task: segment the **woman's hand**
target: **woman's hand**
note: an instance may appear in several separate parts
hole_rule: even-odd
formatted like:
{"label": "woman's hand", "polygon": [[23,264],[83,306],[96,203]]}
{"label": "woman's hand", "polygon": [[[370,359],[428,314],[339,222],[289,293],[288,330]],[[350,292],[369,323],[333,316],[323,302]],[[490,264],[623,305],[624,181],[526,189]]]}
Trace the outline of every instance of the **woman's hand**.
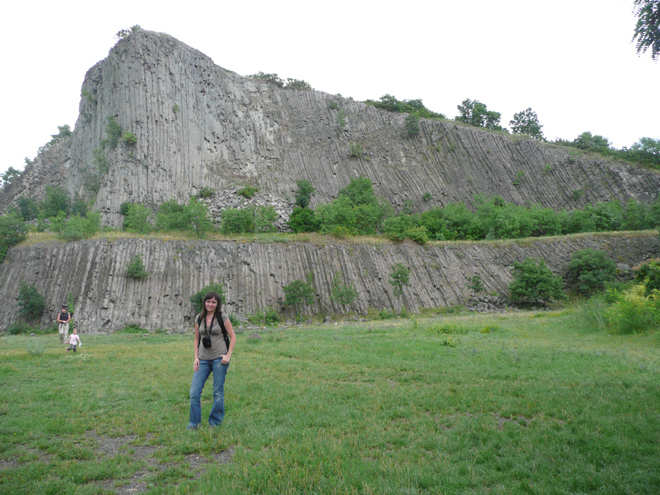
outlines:
{"label": "woman's hand", "polygon": [[198,371],[200,363],[199,362],[199,358],[197,357],[195,357],[193,363],[193,368],[194,372]]}
{"label": "woman's hand", "polygon": [[222,356],[221,364],[228,364],[231,358],[231,353],[229,352]]}

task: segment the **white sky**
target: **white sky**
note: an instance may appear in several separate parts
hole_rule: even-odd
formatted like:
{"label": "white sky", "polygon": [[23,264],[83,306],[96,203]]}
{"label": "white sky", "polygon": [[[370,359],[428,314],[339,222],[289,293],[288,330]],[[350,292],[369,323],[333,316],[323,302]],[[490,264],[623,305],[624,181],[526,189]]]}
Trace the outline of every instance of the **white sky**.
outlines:
{"label": "white sky", "polygon": [[21,0],[5,3],[0,14],[0,56],[5,69],[0,80],[2,115],[0,122],[0,173],[12,166],[22,171],[25,157],[34,158],[38,150],[63,123],[74,127],[85,71],[108,54],[119,30],[137,24],[145,29],[167,33],[211,57],[217,65],[246,76],[260,71],[305,80],[318,90],[360,100],[377,99],[387,93],[401,99],[422,99],[426,107],[453,119],[457,114],[456,106],[465,98],[476,99],[502,114],[501,124],[508,128],[514,113],[531,106],[538,114],[546,138],[575,139],[583,130],[604,136],[617,148],[634,144],[641,137],[660,138],[660,61],[653,63],[649,53],[638,57],[631,41],[635,21],[630,0],[480,0],[334,1],[294,0],[170,0],[52,1]]}

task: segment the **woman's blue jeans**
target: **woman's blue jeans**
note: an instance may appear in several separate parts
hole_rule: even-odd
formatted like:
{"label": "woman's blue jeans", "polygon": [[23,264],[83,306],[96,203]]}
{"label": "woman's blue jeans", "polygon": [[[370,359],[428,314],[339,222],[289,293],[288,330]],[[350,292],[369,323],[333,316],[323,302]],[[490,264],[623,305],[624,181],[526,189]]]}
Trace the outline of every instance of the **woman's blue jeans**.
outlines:
{"label": "woman's blue jeans", "polygon": [[188,428],[197,428],[201,421],[201,396],[204,385],[211,372],[213,373],[213,404],[209,418],[209,425],[214,426],[220,425],[223,420],[225,411],[224,406],[224,385],[229,363],[225,364],[221,364],[222,358],[218,358],[213,360],[200,360],[199,369],[194,373],[190,390],[190,412]]}

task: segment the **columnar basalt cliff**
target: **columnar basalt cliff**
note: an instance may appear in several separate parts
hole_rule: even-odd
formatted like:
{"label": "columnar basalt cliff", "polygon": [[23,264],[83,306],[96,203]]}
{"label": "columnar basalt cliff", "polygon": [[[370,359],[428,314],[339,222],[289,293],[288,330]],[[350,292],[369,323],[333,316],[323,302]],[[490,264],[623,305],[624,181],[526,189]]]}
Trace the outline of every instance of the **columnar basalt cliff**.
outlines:
{"label": "columnar basalt cliff", "polygon": [[[42,199],[47,185],[63,186],[71,196],[90,200],[107,226],[121,225],[120,204],[133,201],[155,208],[169,199],[184,202],[208,188],[216,193],[206,201],[216,222],[223,208],[254,204],[275,206],[282,226],[292,209],[297,180],[308,179],[316,189],[311,206],[331,200],[355,177],[368,177],[377,193],[395,206],[422,209],[458,201],[471,202],[476,194],[501,197],[510,202],[568,209],[611,199],[653,201],[660,189],[660,173],[554,145],[441,120],[421,120],[419,135],[409,138],[404,132],[405,115],[392,113],[342,97],[311,90],[289,90],[217,67],[210,58],[165,34],[136,29],[114,46],[107,57],[89,70],[82,86],[79,117],[72,134],[47,144],[22,176],[0,191],[0,211],[6,211],[22,196]],[[150,329],[184,330],[191,316],[189,297],[210,282],[222,282],[226,288],[229,312],[242,317],[271,306],[282,310],[283,286],[312,273],[318,301],[308,310],[315,313],[406,307],[412,310],[464,303],[469,294],[468,277],[479,273],[488,291],[505,294],[514,262],[529,256],[544,258],[554,270],[561,273],[573,251],[587,247],[601,248],[622,263],[635,264],[657,254],[658,235],[641,233],[625,237],[604,235],[518,242],[435,244],[423,247],[407,243],[249,243],[222,241],[93,240],[70,243],[53,242],[12,248],[0,268],[0,295],[7,301],[15,300],[20,282],[33,283],[46,298],[50,313],[70,295],[76,300],[76,316],[84,332],[114,330],[131,323]],[[358,292],[358,299],[348,308],[339,307],[330,299],[330,288],[337,273]],[[411,284],[400,301],[393,296],[389,276],[393,264],[400,262],[411,268]],[[150,276],[142,282],[125,277],[128,259],[141,253]],[[5,327],[17,319],[16,304],[0,305],[0,320]],[[259,189],[250,201],[235,193],[248,184]],[[108,135],[109,118],[131,138]],[[351,147],[364,149],[363,154],[350,153]],[[41,324],[50,322],[45,313]]]}
{"label": "columnar basalt cliff", "polygon": [[[120,225],[119,206],[124,202],[139,202],[154,207],[172,198],[183,203],[206,187],[217,192],[209,206],[216,218],[223,207],[244,205],[246,200],[234,193],[246,184],[260,188],[253,203],[273,205],[285,219],[291,210],[297,180],[308,179],[317,190],[311,206],[331,199],[356,176],[369,177],[378,193],[396,206],[430,207],[457,200],[471,202],[475,194],[500,196],[516,203],[534,203],[557,208],[576,207],[589,202],[614,199],[652,201],[660,188],[660,173],[520,137],[492,132],[447,121],[421,120],[421,134],[411,139],[404,135],[405,115],[390,113],[352,100],[320,92],[283,89],[263,81],[243,77],[215,65],[210,58],[167,35],[136,29],[112,49],[107,57],[89,70],[83,83],[79,117],[72,136],[48,147],[17,182],[0,195],[3,210],[21,195],[41,196],[46,184],[61,184],[73,195],[94,199],[106,225]],[[137,138],[134,145],[120,139],[116,147],[102,145],[110,117]],[[358,143],[365,152],[361,157],[350,157],[350,143]],[[427,192],[432,201],[421,202]]]}
{"label": "columnar basalt cliff", "polygon": [[[400,310],[403,305],[409,310],[465,304],[470,297],[469,278],[479,274],[487,293],[506,295],[513,264],[527,257],[543,258],[556,273],[563,273],[574,250],[587,248],[604,249],[618,263],[630,266],[655,256],[660,249],[657,233],[641,232],[626,236],[615,234],[585,235],[520,241],[444,243],[422,246],[411,243],[379,244],[337,242],[327,243],[272,243],[216,241],[166,241],[139,239],[95,240],[66,243],[53,242],[12,248],[0,274],[0,291],[6,302],[15,298],[21,281],[32,284],[46,297],[48,309],[41,322],[44,326],[50,323],[60,304],[70,296],[75,300],[76,317],[82,332],[112,331],[133,323],[146,329],[189,330],[194,312],[190,302],[191,295],[210,283],[223,283],[227,299],[226,311],[240,319],[269,307],[283,312],[283,286],[311,275],[317,301],[307,309],[309,313],[337,313],[347,311],[364,314],[370,309]],[[332,285],[338,275],[358,292],[355,302],[345,309],[331,299]],[[401,299],[395,296],[389,281],[392,266],[399,262],[410,268],[410,281]],[[150,276],[138,282],[125,276],[129,261],[136,254],[141,255]],[[17,318],[17,305],[8,303],[0,306],[0,320],[5,328]]]}

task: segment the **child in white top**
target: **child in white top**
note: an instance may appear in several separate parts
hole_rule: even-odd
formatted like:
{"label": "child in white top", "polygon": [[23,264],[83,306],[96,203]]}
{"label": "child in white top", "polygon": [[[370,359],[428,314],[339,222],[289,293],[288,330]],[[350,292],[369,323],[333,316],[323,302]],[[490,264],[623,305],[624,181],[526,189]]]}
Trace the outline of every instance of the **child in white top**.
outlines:
{"label": "child in white top", "polygon": [[69,337],[69,346],[67,349],[67,351],[73,350],[73,352],[76,352],[76,348],[81,345],[81,341],[78,335],[77,334],[77,329],[75,328],[74,327],[73,331]]}

